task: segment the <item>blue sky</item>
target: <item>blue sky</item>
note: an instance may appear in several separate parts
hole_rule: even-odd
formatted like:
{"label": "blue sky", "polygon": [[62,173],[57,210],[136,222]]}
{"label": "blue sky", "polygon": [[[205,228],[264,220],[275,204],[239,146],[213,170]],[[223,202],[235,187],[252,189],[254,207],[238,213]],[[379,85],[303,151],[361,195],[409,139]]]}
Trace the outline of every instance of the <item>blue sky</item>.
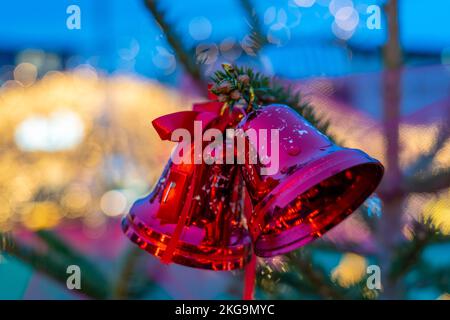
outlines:
{"label": "blue sky", "polygon": [[[15,0],[1,3],[0,8],[0,51],[12,53],[31,48],[57,53],[66,57],[75,56],[79,63],[90,63],[111,72],[124,69],[151,77],[173,77],[180,68],[169,68],[167,59],[172,53],[160,31],[145,8],[142,0],[75,0],[51,1]],[[373,56],[359,56],[355,54],[349,59],[349,52],[377,53],[385,40],[385,19],[382,15],[381,30],[369,30],[365,24],[369,16],[366,12],[367,5],[382,5],[384,1],[376,0],[333,0],[346,3],[350,2],[358,13],[359,20],[350,39],[344,41],[334,34],[332,28],[334,18],[330,11],[330,0],[253,1],[256,14],[260,18],[264,32],[269,36],[275,37],[276,41],[262,52],[261,65],[266,66],[268,62],[275,73],[289,77],[298,78],[323,75],[330,76],[377,70],[381,67],[378,59]],[[238,0],[217,1],[199,0],[186,1],[166,0],[160,2],[187,47],[194,47],[203,43],[219,48],[223,39],[231,39],[239,43],[249,31],[247,20]],[[399,0],[401,37],[403,47],[408,53],[429,54],[439,57],[445,48],[450,48],[450,2],[443,0]],[[70,30],[66,27],[67,7],[74,4],[81,8],[81,30]],[[295,5],[307,1],[314,3],[309,8]],[[245,60],[246,56],[241,53],[238,58]],[[278,27],[280,19],[285,27]],[[297,61],[296,66],[292,67],[292,61]],[[133,56],[127,60],[127,54]]]}

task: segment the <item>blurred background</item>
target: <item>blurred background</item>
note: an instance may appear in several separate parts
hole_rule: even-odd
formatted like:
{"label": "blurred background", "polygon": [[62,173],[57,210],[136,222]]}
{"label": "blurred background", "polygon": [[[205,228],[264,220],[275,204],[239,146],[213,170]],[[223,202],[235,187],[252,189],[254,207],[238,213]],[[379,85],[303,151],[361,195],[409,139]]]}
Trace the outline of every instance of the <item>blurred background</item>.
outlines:
{"label": "blurred background", "polygon": [[[225,62],[251,67],[299,90],[322,118],[330,120],[329,132],[343,145],[362,149],[383,163],[388,170],[378,191],[352,216],[321,240],[289,256],[259,260],[257,298],[302,299],[447,299],[450,292],[450,148],[448,123],[450,116],[450,2],[443,0],[394,0],[297,0],[275,1],[237,0],[220,1],[130,0],[79,0],[43,1],[19,0],[1,3],[0,9],[0,299],[87,299],[91,298],[196,299],[225,299],[241,297],[242,272],[214,272],[162,264],[152,256],[139,252],[122,234],[119,221],[136,199],[147,194],[161,173],[172,146],[160,140],[150,123],[157,116],[189,108],[193,102],[204,100],[209,76]],[[68,290],[66,286],[66,267],[71,264],[82,265],[82,290]],[[383,288],[371,291],[365,286],[367,265],[381,266]]]}

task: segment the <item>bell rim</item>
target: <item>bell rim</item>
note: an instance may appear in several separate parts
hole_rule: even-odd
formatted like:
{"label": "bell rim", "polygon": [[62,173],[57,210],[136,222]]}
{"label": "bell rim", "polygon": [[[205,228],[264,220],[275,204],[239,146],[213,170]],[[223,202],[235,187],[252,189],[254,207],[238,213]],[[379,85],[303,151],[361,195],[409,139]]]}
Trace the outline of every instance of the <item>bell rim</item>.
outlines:
{"label": "bell rim", "polygon": [[[266,235],[262,234],[262,228],[260,223],[251,223],[251,234],[254,244],[254,251],[257,256],[264,257],[270,257],[286,253],[308,244],[330,230],[344,220],[360,207],[365,200],[376,190],[380,183],[384,172],[384,167],[379,161],[369,156],[361,150],[346,148],[340,148],[332,153],[312,161],[306,166],[319,166],[317,171],[310,170],[309,176],[305,179],[305,167],[300,168],[284,182],[273,189],[255,208],[252,218],[257,217],[256,219],[263,217],[270,211],[271,207],[282,192],[285,194],[296,194],[296,196],[303,194],[312,188],[320,182],[330,178],[349,169],[355,168],[362,165],[371,165],[376,171],[372,185],[367,185],[366,189],[362,191],[359,198],[355,199],[351,206],[342,212],[339,217],[339,221],[330,225],[321,235],[314,236],[308,235],[298,238],[285,244],[282,240],[280,245],[276,245],[285,237],[287,232],[294,234],[304,228],[304,224],[297,225],[289,228],[279,234],[271,235]],[[301,176],[303,181],[301,184],[295,183]],[[342,157],[341,161],[333,162],[338,157]],[[265,237],[267,241],[262,241],[261,237]],[[290,187],[286,187],[290,184],[294,184]],[[328,163],[332,165],[323,166]],[[286,206],[294,197],[291,200],[287,201]]]}
{"label": "bell rim", "polygon": [[[181,245],[173,254],[171,261],[184,266],[200,269],[219,271],[227,271],[243,269],[250,260],[252,251],[251,237],[247,234],[242,242],[236,245],[227,246],[225,250],[232,250],[232,254],[226,254],[217,247],[205,247],[205,251],[212,251],[202,253],[198,246],[179,240]],[[131,212],[127,216],[122,219],[122,231],[131,241],[142,249],[161,260],[167,246],[166,242],[170,241],[171,236],[152,228],[153,237],[148,237],[143,229],[144,223],[140,221],[138,217],[132,217]]]}

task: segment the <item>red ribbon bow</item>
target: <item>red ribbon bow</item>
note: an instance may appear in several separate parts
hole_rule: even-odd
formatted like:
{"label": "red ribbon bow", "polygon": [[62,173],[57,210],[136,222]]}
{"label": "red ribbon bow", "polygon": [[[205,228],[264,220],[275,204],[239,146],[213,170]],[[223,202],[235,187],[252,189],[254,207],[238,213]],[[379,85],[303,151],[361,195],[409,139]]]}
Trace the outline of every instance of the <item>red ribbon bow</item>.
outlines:
{"label": "red ribbon bow", "polygon": [[[182,111],[162,116],[152,121],[153,126],[162,140],[171,140],[171,136],[174,130],[182,128],[188,130],[192,136],[194,133],[194,121],[200,121],[202,126],[202,132],[214,121],[220,118],[223,110],[223,104],[215,101],[208,102],[193,104],[193,111]],[[172,236],[161,259],[163,263],[170,263],[183,229],[188,218],[190,203],[193,196],[194,188],[191,188],[186,196],[186,203],[183,208]],[[198,169],[194,166],[192,181],[195,181],[196,177],[198,174]]]}
{"label": "red ribbon bow", "polygon": [[219,118],[223,107],[222,103],[211,101],[212,102],[198,103],[193,105],[193,111],[182,111],[169,114],[159,117],[152,121],[152,124],[162,140],[170,140],[172,132],[177,129],[182,128],[188,130],[192,136],[194,133],[194,121],[201,121],[203,130],[213,121]]}
{"label": "red ribbon bow", "polygon": [[[201,121],[202,129],[202,133],[214,120],[223,119],[214,125],[223,130],[230,121],[235,117],[235,113],[224,112],[224,104],[216,101],[209,101],[209,102],[193,104],[193,111],[182,111],[162,116],[152,121],[153,126],[162,140],[171,140],[171,136],[174,130],[181,128],[188,130],[192,136],[194,133],[194,121]],[[170,263],[183,229],[188,218],[190,200],[193,196],[193,188],[190,188],[189,193],[185,196],[188,202],[184,207],[171,238],[161,259],[163,263]],[[256,258],[253,254],[250,263],[246,266],[245,271],[244,292],[243,299],[253,299],[255,278],[256,274]],[[196,179],[197,171],[194,165],[193,179]]]}

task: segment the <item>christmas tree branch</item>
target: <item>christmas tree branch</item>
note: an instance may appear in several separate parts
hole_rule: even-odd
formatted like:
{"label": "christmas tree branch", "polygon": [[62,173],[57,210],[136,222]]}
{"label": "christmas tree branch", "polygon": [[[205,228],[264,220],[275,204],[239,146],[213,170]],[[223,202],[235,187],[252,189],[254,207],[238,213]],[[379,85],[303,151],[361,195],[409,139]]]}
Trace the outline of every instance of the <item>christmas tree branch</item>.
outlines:
{"label": "christmas tree branch", "polygon": [[347,298],[340,291],[338,287],[332,282],[323,270],[317,266],[313,266],[309,255],[304,252],[307,250],[300,250],[297,252],[289,255],[292,260],[293,258],[293,265],[305,278],[316,290],[319,295],[326,299],[335,299],[340,300]]}
{"label": "christmas tree branch", "polygon": [[138,272],[136,272],[139,265],[139,259],[141,258],[143,251],[135,246],[132,246],[127,249],[123,258],[122,266],[114,286],[114,290],[113,294],[115,299],[127,299],[131,298],[135,299],[139,298],[152,287],[154,286],[154,282],[148,277],[145,270]]}
{"label": "christmas tree branch", "polygon": [[450,168],[440,170],[436,173],[425,176],[421,175],[415,176],[405,180],[406,181],[403,188],[406,193],[435,193],[450,188]]}
{"label": "christmas tree branch", "polygon": [[88,277],[87,279],[97,283],[102,283],[102,286],[107,287],[109,283],[108,279],[98,267],[82,253],[76,250],[68,244],[65,240],[58,236],[55,232],[48,230],[40,230],[35,233],[48,247],[51,251],[52,250],[61,256],[64,260],[68,267],[70,264],[79,266],[82,271],[84,277]]}
{"label": "christmas tree branch", "polygon": [[341,253],[352,253],[363,256],[367,257],[371,257],[376,255],[376,251],[364,248],[359,244],[350,241],[330,242],[321,240],[317,240],[309,246],[314,249],[328,252]]}
{"label": "christmas tree branch", "polygon": [[427,262],[422,259],[417,265],[415,269],[417,272],[417,277],[414,281],[405,285],[407,291],[419,288],[425,288],[434,287],[441,292],[450,292],[450,269],[448,266],[438,267],[434,266]]}
{"label": "christmas tree branch", "polygon": [[200,68],[193,57],[193,55],[188,53],[188,52],[184,47],[181,39],[176,33],[169,22],[168,22],[164,11],[159,8],[157,4],[157,0],[145,0],[145,4],[146,6],[153,16],[156,22],[158,23],[165,35],[168,43],[172,48],[178,60],[183,65],[185,70],[192,78],[203,90],[207,86],[203,83],[202,74]]}
{"label": "christmas tree branch", "polygon": [[52,231],[48,230],[40,230],[35,232],[36,236],[42,240],[46,244],[48,248],[66,257],[83,262],[83,264],[90,264],[91,262],[86,259],[81,253],[76,251],[70,246],[60,237]]}
{"label": "christmas tree branch", "polygon": [[444,241],[450,241],[450,236],[443,235],[433,223],[432,219],[428,219],[424,220],[414,221],[412,225],[412,240],[406,243],[400,244],[395,255],[396,259],[392,263],[390,270],[390,279],[395,280],[403,276],[410,271],[419,260],[422,253],[427,246],[433,243]]}
{"label": "christmas tree branch", "polygon": [[[5,249],[7,253],[32,266],[36,270],[48,276],[65,287],[68,276],[67,271],[68,266],[73,265],[77,265],[80,269],[82,274],[81,281],[81,293],[95,299],[104,299],[108,298],[109,290],[109,283],[107,279],[94,264],[89,261],[80,254],[68,249],[67,245],[63,244],[54,244],[57,238],[47,233],[43,236],[54,250],[41,251],[22,243],[16,239],[12,238],[12,244]],[[66,251],[66,254],[62,253]]]}
{"label": "christmas tree branch", "polygon": [[305,299],[305,297],[318,298],[319,296],[317,291],[305,277],[296,270],[294,271],[279,272],[273,275],[272,279],[266,279],[260,276],[258,285],[266,291],[271,299]]}
{"label": "christmas tree branch", "polygon": [[0,232],[0,254],[5,251],[5,252],[9,250],[13,244],[13,242],[9,233],[4,233]]}
{"label": "christmas tree branch", "polygon": [[261,23],[259,17],[258,17],[250,0],[240,0],[241,7],[245,12],[247,16],[249,22],[250,32],[248,39],[245,44],[244,49],[247,54],[256,56],[263,46],[267,44],[267,41],[262,30]]}
{"label": "christmas tree branch", "polygon": [[434,144],[429,152],[418,157],[405,171],[405,176],[411,177],[418,173],[422,171],[428,171],[436,155],[444,146],[448,139],[450,135],[450,127],[446,123],[440,131]]}
{"label": "christmas tree branch", "polygon": [[335,299],[343,299],[344,297],[338,290],[336,286],[328,280],[326,273],[320,268],[316,266],[312,267],[306,258],[300,258],[293,256],[296,254],[292,253],[287,256],[286,267],[281,268],[275,267],[270,264],[263,266],[262,270],[257,279],[257,286],[268,295],[270,299],[278,299],[287,298],[283,295],[287,293],[289,299],[295,298],[302,299],[306,297],[310,297],[315,299],[319,298],[323,298],[327,299],[331,297]]}
{"label": "christmas tree branch", "polygon": [[261,106],[273,103],[287,104],[294,109],[308,121],[324,134],[328,134],[329,121],[320,119],[312,107],[302,99],[300,92],[294,92],[291,87],[282,85],[270,78],[252,70],[251,68],[243,67],[238,67],[234,65],[223,64],[223,70],[219,70],[215,72],[211,79],[214,84],[210,91],[218,96],[218,100],[225,103],[231,109],[235,106],[240,106],[248,110],[260,108]]}

